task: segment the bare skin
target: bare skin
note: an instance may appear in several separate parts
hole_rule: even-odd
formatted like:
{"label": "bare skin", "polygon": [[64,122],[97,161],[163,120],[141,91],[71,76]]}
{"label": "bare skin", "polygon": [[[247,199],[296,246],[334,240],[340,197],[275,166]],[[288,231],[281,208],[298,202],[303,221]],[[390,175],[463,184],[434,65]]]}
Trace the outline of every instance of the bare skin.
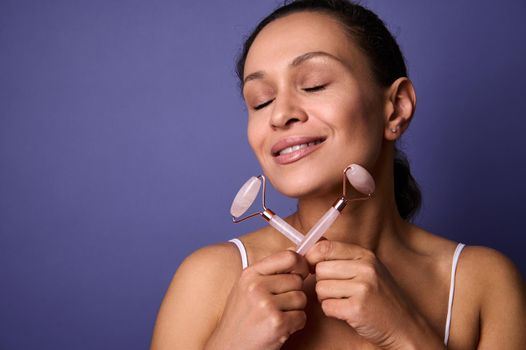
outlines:
{"label": "bare skin", "polygon": [[[286,220],[301,232],[307,232],[341,192],[341,170],[351,163],[363,164],[372,173],[377,185],[374,198],[348,206],[324,237],[303,257],[289,250],[293,244],[269,226],[241,237],[248,251],[249,267],[242,271],[237,247],[229,243],[206,247],[190,255],[179,268],[167,292],[159,313],[151,349],[443,349],[452,256],[456,243],[430,233],[403,220],[396,209],[393,185],[393,144],[409,125],[416,105],[416,97],[411,81],[402,77],[386,88],[375,83],[366,57],[346,35],[339,23],[326,14],[303,12],[275,20],[264,28],[253,43],[246,61],[244,95],[249,112],[248,139],[265,173],[276,189],[286,195],[298,198],[298,211]],[[462,252],[457,271],[449,349],[526,349],[526,298],[523,279],[510,261],[500,253],[484,247],[468,247]],[[322,138],[323,142],[307,156],[296,151],[297,159],[280,161],[272,149],[279,142],[305,136]]]}

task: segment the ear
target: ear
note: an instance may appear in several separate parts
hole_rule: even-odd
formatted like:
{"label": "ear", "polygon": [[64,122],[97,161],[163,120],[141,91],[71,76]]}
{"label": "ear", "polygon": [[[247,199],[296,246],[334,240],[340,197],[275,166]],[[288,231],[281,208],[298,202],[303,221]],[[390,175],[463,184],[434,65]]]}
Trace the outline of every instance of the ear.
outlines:
{"label": "ear", "polygon": [[416,94],[412,82],[406,77],[402,77],[393,82],[387,91],[386,110],[386,117],[384,135],[387,140],[392,141],[397,140],[408,127],[416,108]]}

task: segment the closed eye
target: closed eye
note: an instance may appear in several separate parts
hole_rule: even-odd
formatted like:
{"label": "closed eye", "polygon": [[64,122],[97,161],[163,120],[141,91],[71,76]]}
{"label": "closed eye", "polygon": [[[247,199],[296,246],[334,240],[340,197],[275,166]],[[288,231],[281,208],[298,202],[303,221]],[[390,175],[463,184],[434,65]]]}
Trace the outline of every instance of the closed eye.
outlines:
{"label": "closed eye", "polygon": [[274,100],[272,99],[270,100],[269,100],[254,107],[253,106],[254,110],[258,110],[262,109],[268,105]]}
{"label": "closed eye", "polygon": [[311,87],[305,88],[303,88],[304,91],[309,92],[315,92],[323,90],[328,85],[324,84],[326,85],[319,85]]}

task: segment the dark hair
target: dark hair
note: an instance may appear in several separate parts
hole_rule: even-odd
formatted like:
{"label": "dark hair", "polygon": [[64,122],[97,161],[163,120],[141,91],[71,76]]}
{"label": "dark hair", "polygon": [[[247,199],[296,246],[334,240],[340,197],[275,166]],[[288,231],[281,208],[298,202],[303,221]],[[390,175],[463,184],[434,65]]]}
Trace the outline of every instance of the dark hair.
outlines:
{"label": "dark hair", "polygon": [[[241,88],[243,84],[244,67],[248,52],[257,35],[266,25],[279,18],[298,12],[308,11],[325,13],[337,19],[344,27],[349,35],[370,59],[370,66],[377,82],[380,86],[388,87],[397,79],[408,75],[404,58],[397,43],[383,22],[376,14],[362,6],[346,0],[297,0],[293,1],[285,1],[284,5],[278,8],[260,22],[246,40],[237,61],[236,68]],[[409,163],[404,153],[395,147],[394,171],[395,200],[399,212],[402,218],[409,220],[416,214],[421,204],[421,194],[417,184],[410,171]]]}

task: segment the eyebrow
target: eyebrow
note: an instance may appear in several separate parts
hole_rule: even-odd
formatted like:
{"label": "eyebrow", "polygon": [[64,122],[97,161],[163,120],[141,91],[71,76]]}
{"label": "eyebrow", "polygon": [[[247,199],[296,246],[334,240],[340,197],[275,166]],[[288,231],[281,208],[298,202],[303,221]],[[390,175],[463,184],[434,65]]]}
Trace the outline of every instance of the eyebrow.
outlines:
{"label": "eyebrow", "polygon": [[[300,65],[306,61],[318,57],[324,57],[332,59],[337,61],[342,64],[344,64],[342,60],[335,56],[325,52],[321,51],[316,51],[312,52],[308,52],[297,57],[293,59],[289,66],[296,67]],[[253,80],[262,79],[266,74],[262,71],[257,71],[248,75],[247,75],[243,81],[243,86],[249,81]]]}

